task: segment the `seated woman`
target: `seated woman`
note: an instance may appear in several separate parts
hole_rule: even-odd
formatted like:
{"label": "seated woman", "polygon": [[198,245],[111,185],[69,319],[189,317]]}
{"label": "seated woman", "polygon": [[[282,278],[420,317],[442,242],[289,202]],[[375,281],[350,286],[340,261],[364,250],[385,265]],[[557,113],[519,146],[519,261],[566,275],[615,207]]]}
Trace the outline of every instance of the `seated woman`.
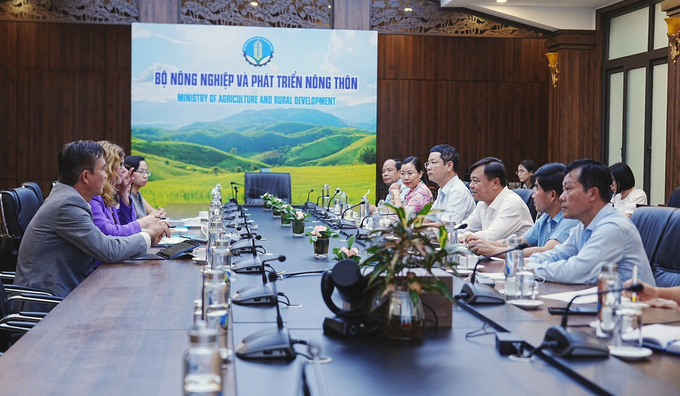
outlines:
{"label": "seated woman", "polygon": [[537,169],[537,167],[534,161],[530,159],[525,159],[519,163],[516,173],[521,183],[519,188],[528,189],[534,188],[533,187],[531,180],[534,173]]}
{"label": "seated woman", "polygon": [[630,217],[637,208],[638,204],[643,205],[647,205],[647,198],[646,193],[642,190],[635,188],[635,177],[630,167],[623,163],[617,163],[610,166],[609,169],[612,176],[612,183],[611,187],[613,194],[611,202],[615,209],[629,217]]}
{"label": "seated woman", "polygon": [[146,201],[139,190],[146,185],[151,174],[144,157],[138,156],[126,156],[124,162],[127,169],[133,169],[133,176],[130,194],[130,198],[132,201],[137,218],[142,218],[148,215],[152,215],[160,217],[166,217],[165,209],[161,208],[155,209]]}
{"label": "seated woman", "polygon": [[129,236],[140,232],[154,222],[156,218],[153,214],[138,219],[131,203],[129,195],[133,169],[126,170],[123,161],[125,154],[121,147],[108,141],[100,141],[99,144],[103,147],[105,152],[106,170],[107,178],[104,183],[102,194],[92,198],[90,204],[93,214],[93,222],[104,234],[114,236]]}
{"label": "seated woman", "polygon": [[395,183],[390,186],[391,204],[396,207],[404,207],[406,211],[417,212],[421,210],[426,204],[430,203],[432,199],[432,195],[429,189],[423,181],[423,165],[419,158],[414,156],[410,156],[403,161],[401,166],[400,173],[401,181],[409,190],[402,201],[400,196],[401,192],[401,187],[399,183]]}

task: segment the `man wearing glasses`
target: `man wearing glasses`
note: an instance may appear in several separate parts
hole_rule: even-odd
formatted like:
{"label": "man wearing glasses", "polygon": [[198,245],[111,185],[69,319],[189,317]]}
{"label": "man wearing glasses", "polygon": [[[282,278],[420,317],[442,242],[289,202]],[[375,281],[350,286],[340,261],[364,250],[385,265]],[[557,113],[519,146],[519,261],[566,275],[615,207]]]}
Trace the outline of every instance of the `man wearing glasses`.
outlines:
{"label": "man wearing glasses", "polygon": [[433,213],[427,218],[434,223],[428,225],[439,227],[446,222],[454,222],[458,225],[473,212],[475,208],[475,203],[470,191],[458,176],[459,155],[455,148],[446,144],[441,144],[433,147],[430,151],[428,161],[425,165],[427,172],[428,178],[439,186],[438,196],[432,207],[433,210],[440,210],[440,212]]}

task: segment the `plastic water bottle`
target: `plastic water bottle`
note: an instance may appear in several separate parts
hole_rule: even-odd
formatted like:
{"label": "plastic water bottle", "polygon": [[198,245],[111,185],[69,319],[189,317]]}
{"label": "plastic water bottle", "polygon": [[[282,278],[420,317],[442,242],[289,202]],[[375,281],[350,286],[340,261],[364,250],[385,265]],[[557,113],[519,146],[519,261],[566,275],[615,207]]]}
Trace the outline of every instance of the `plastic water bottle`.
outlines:
{"label": "plastic water bottle", "polygon": [[[447,240],[446,247],[450,249],[455,248],[458,244],[458,233],[456,229],[456,223],[452,221],[445,221],[445,225],[447,232]],[[447,257],[447,261],[450,263],[459,263],[459,256],[456,252],[455,254],[449,254]]]}
{"label": "plastic water bottle", "polygon": [[208,329],[204,321],[198,321],[189,331],[190,346],[185,353],[184,358],[184,372],[183,391],[185,396],[222,396],[222,359],[218,347],[218,332],[213,329]]}
{"label": "plastic water bottle", "polygon": [[[522,249],[519,249],[506,253],[504,273],[505,275],[505,285],[506,299],[514,299],[518,293],[522,293],[521,287],[517,283],[516,278],[516,274],[518,270],[524,267],[524,253]],[[516,248],[519,244],[520,239],[516,235],[511,235],[507,239],[509,249]]]}

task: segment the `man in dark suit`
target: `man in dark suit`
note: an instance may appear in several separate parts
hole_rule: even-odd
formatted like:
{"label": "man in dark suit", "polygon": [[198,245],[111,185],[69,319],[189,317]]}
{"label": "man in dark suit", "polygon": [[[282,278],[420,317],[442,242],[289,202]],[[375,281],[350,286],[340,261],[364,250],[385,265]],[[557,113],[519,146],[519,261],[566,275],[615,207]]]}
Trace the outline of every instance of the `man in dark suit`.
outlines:
{"label": "man in dark suit", "polygon": [[[89,275],[93,272],[95,259],[110,263],[119,262],[145,253],[151,245],[156,243],[164,236],[170,234],[167,223],[158,220],[143,232],[127,237],[113,237],[104,235],[93,223],[91,209],[88,203],[94,196],[101,194],[106,175],[105,170],[104,150],[98,143],[91,141],[79,141],[66,144],[58,154],[59,180],[28,226],[23,238],[19,252],[15,284],[47,289],[64,298]],[[30,310],[45,310],[46,308],[36,304]]]}

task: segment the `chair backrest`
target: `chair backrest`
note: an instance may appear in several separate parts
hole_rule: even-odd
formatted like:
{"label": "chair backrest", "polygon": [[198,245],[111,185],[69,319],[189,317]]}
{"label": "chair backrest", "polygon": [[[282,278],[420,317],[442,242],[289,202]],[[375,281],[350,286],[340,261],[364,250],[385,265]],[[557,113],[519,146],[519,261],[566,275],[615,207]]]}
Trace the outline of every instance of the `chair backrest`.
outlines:
{"label": "chair backrest", "polygon": [[2,215],[6,230],[10,235],[15,236],[22,237],[28,225],[40,207],[41,203],[33,189],[24,187],[2,190],[0,193],[2,201]]}
{"label": "chair backrest", "polygon": [[657,286],[664,287],[680,286],[680,251],[680,210],[674,209],[669,219],[668,223],[659,242],[657,252],[651,264],[654,274]]}
{"label": "chair backrest", "polygon": [[291,178],[289,173],[259,172],[246,172],[244,177],[245,191],[245,204],[262,205],[263,202],[260,196],[267,192],[271,193],[286,202],[291,203]]}
{"label": "chair backrest", "polygon": [[24,182],[23,184],[22,182],[22,187],[31,189],[36,195],[41,206],[44,201],[44,196],[41,189],[37,183],[33,182]]}
{"label": "chair backrest", "polygon": [[680,187],[677,187],[672,193],[667,203],[668,208],[669,207],[680,208]]}
{"label": "chair backrest", "polygon": [[513,189],[513,191],[518,194],[527,205],[532,218],[535,222],[537,216],[537,212],[534,204],[533,195],[533,189]]}
{"label": "chair backrest", "polygon": [[641,237],[649,263],[654,263],[659,245],[661,239],[672,215],[678,209],[663,207],[643,206],[635,210],[630,219],[636,227]]}

